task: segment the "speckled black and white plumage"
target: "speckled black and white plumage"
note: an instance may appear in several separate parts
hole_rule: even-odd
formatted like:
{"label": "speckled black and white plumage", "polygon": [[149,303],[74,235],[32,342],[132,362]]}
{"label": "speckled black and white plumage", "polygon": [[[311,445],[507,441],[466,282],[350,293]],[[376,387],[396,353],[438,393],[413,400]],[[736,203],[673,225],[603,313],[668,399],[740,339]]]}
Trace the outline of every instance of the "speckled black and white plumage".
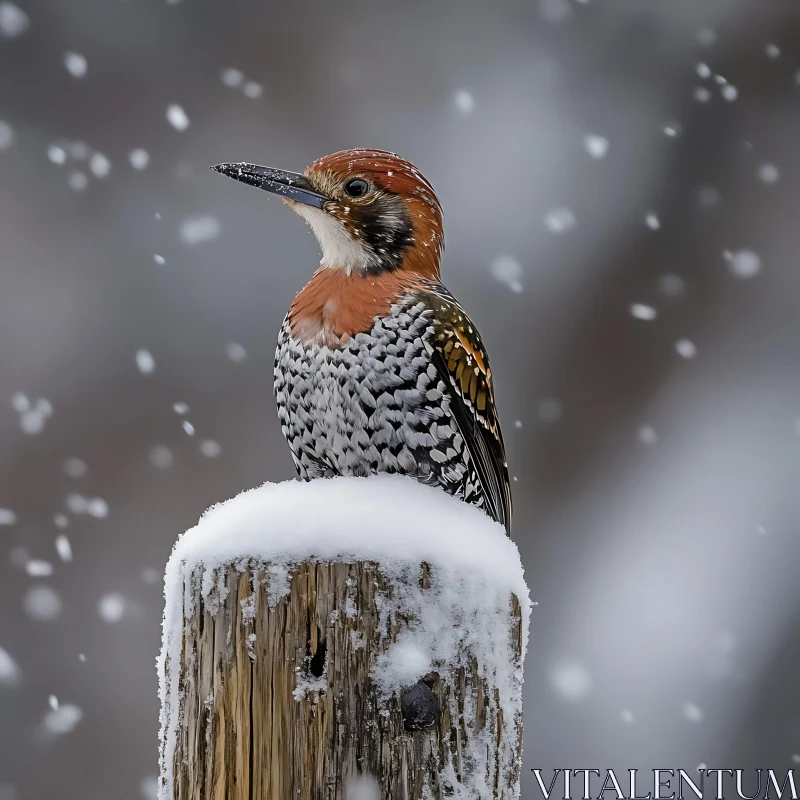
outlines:
{"label": "speckled black and white plumage", "polygon": [[390,315],[376,319],[370,332],[357,334],[337,349],[292,337],[288,320],[284,322],[279,336],[274,372],[279,421],[301,479],[341,475],[366,475],[385,472],[406,474],[480,507],[486,506],[484,492],[464,438],[455,419],[450,390],[434,360],[436,333],[435,312],[430,303],[409,294],[391,307]]}

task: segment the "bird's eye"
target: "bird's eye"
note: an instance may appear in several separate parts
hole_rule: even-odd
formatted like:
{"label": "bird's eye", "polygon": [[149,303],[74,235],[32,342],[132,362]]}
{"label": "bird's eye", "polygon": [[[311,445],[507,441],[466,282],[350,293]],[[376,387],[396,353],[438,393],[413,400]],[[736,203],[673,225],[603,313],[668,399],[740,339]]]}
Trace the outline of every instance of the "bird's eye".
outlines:
{"label": "bird's eye", "polygon": [[356,178],[358,179],[353,179],[347,182],[344,187],[345,192],[349,197],[356,198],[362,197],[368,193],[369,189],[369,184],[364,179]]}

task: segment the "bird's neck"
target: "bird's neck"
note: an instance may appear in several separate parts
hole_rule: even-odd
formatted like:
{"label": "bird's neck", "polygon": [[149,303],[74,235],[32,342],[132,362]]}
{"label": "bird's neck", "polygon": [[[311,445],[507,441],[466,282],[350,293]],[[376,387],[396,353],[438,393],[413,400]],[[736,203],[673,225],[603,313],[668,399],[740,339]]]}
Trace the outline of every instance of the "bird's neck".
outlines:
{"label": "bird's neck", "polygon": [[358,333],[367,333],[372,329],[375,319],[389,314],[393,304],[420,286],[423,279],[404,270],[396,270],[373,274],[321,267],[295,298],[289,312],[288,319],[292,336],[308,344],[312,343],[333,348],[341,346]]}

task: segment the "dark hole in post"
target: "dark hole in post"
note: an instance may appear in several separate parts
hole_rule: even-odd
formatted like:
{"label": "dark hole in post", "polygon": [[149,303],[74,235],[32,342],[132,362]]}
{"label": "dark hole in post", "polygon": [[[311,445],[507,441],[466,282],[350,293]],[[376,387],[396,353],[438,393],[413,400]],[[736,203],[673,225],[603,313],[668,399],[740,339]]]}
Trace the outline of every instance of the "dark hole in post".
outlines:
{"label": "dark hole in post", "polygon": [[317,650],[311,657],[309,663],[309,670],[312,675],[317,678],[322,677],[325,668],[326,650],[326,643],[324,639],[319,639]]}

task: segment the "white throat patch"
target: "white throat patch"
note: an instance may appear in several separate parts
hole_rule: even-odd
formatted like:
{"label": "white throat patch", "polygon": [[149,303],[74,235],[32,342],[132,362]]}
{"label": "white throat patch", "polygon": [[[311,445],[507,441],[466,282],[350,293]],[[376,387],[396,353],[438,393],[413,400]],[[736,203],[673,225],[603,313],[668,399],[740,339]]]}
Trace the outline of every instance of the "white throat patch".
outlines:
{"label": "white throat patch", "polygon": [[292,207],[311,227],[322,249],[321,267],[344,270],[348,275],[354,270],[365,270],[376,264],[377,258],[370,250],[351,236],[340,222],[322,210],[305,204],[291,203]]}

